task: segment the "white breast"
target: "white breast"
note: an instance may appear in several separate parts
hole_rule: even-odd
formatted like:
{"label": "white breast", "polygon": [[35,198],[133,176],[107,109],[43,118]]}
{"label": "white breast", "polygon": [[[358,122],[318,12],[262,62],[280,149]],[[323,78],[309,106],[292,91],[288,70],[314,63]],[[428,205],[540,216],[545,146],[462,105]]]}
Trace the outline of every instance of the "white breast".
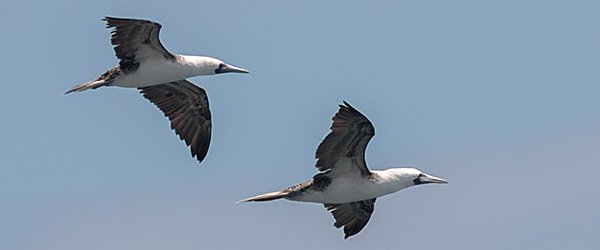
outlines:
{"label": "white breast", "polygon": [[139,66],[137,70],[128,74],[122,74],[111,84],[113,85],[123,87],[145,87],[169,82],[182,80],[191,77],[201,75],[214,74],[214,71],[203,70],[192,64],[181,63],[177,61],[161,60],[150,60],[146,61]]}

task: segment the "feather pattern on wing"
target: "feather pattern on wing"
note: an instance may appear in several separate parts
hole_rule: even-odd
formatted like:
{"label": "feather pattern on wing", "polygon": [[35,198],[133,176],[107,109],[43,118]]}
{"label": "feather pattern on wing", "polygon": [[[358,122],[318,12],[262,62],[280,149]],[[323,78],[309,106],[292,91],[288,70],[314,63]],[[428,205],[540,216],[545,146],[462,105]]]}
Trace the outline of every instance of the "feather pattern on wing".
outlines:
{"label": "feather pattern on wing", "polygon": [[147,20],[106,17],[102,20],[106,21],[108,28],[114,28],[111,33],[111,42],[114,46],[115,55],[120,59],[119,67],[126,73],[134,71],[138,68],[140,62],[149,58],[163,57],[169,60],[173,60],[177,57],[166,50],[160,41],[159,37],[159,33],[162,26],[158,23]]}
{"label": "feather pattern on wing", "polygon": [[180,138],[190,147],[191,153],[200,163],[204,159],[208,151],[211,138],[211,117],[208,100],[205,90],[186,80],[181,81],[166,83],[143,88],[139,88],[142,95],[157,106],[169,119],[171,123],[171,127]]}
{"label": "feather pattern on wing", "polygon": [[360,232],[364,228],[368,222],[374,210],[374,204],[377,198],[372,198],[374,199],[360,201],[341,204],[324,204],[325,208],[332,213],[336,221],[333,225],[337,228],[344,227],[345,239]]}
{"label": "feather pattern on wing", "polygon": [[[367,176],[370,174],[365,161],[365,151],[368,143],[375,133],[372,123],[362,114],[346,102],[344,101],[339,110],[332,119],[333,123],[331,127],[331,131],[320,144],[316,152],[317,163],[316,166],[319,171],[324,171],[331,170],[332,174],[333,172],[360,171],[360,175]],[[346,164],[342,166],[336,163],[343,159],[350,160],[345,162],[349,162],[352,164]]]}

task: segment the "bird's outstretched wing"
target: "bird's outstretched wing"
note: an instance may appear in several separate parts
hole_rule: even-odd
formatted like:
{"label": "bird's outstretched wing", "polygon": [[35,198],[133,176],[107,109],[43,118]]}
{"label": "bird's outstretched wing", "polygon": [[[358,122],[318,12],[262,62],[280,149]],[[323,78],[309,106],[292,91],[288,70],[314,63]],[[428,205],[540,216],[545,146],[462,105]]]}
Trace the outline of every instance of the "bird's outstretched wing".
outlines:
{"label": "bird's outstretched wing", "polygon": [[360,171],[360,175],[367,176],[370,174],[365,161],[365,151],[368,143],[375,133],[373,125],[367,118],[354,108],[344,101],[344,105],[339,105],[339,110],[332,119],[333,123],[331,127],[331,131],[320,144],[316,152],[317,161],[316,166],[319,171],[325,171],[330,170],[331,174],[353,171]]}
{"label": "bird's outstretched wing", "polygon": [[208,151],[211,138],[211,117],[208,100],[205,90],[186,80],[179,81],[161,84],[147,87],[139,88],[141,94],[160,109],[170,121],[171,127],[180,138],[190,147],[192,156],[196,158],[200,163],[204,159]]}
{"label": "bird's outstretched wing", "polygon": [[120,60],[119,65],[124,72],[128,73],[135,70],[139,67],[139,62],[143,61],[149,58],[164,57],[165,59],[174,60],[175,56],[171,53],[167,51],[161,43],[159,37],[159,33],[162,26],[158,23],[147,20],[106,17],[102,20],[106,21],[107,28],[114,28],[111,33],[111,42],[114,47],[115,54]]}
{"label": "bird's outstretched wing", "polygon": [[336,221],[333,225],[337,228],[344,227],[345,239],[358,233],[365,227],[369,220],[374,210],[374,205],[376,198],[372,199],[354,202],[339,204],[324,204],[325,208],[332,213]]}

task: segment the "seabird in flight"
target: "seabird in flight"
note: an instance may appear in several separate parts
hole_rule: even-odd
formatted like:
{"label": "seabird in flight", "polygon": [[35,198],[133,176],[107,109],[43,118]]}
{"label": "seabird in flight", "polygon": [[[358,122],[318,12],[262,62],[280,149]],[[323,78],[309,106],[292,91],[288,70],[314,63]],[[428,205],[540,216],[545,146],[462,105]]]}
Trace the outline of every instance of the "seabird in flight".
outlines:
{"label": "seabird in flight", "polygon": [[414,168],[393,168],[385,170],[368,170],[365,160],[365,151],[368,143],[374,135],[374,128],[371,122],[362,114],[345,101],[332,119],[331,131],[320,144],[316,152],[316,167],[320,172],[310,180],[279,191],[264,194],[239,201],[242,202],[254,202],[275,200],[283,198],[294,201],[322,203],[333,215],[336,228],[344,227],[345,239],[360,232],[367,224],[374,210],[374,204],[377,198],[416,185],[431,183],[447,183],[446,180],[426,174]]}
{"label": "seabird in flight", "polygon": [[211,117],[206,92],[201,88],[186,80],[186,78],[203,75],[211,75],[223,73],[248,73],[247,70],[230,65],[212,57],[181,55],[171,53],[164,48],[159,39],[159,33],[162,26],[158,23],[146,20],[106,17],[107,28],[112,28],[111,42],[114,47],[115,53],[119,60],[119,65],[109,70],[94,80],[75,86],[64,94],[98,88],[104,86],[114,86],[130,88],[138,88],[143,96],[156,105],[169,119],[173,130],[190,147],[192,156],[200,162],[204,159],[207,153],[211,137]]}

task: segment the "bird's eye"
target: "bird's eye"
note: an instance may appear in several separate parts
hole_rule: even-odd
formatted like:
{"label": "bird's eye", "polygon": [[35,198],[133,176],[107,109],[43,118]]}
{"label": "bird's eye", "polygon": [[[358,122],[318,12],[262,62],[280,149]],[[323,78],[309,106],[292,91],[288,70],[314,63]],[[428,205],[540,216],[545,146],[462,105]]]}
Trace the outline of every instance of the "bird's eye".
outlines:
{"label": "bird's eye", "polygon": [[215,74],[226,73],[227,65],[224,63],[220,63],[218,67],[215,71]]}

